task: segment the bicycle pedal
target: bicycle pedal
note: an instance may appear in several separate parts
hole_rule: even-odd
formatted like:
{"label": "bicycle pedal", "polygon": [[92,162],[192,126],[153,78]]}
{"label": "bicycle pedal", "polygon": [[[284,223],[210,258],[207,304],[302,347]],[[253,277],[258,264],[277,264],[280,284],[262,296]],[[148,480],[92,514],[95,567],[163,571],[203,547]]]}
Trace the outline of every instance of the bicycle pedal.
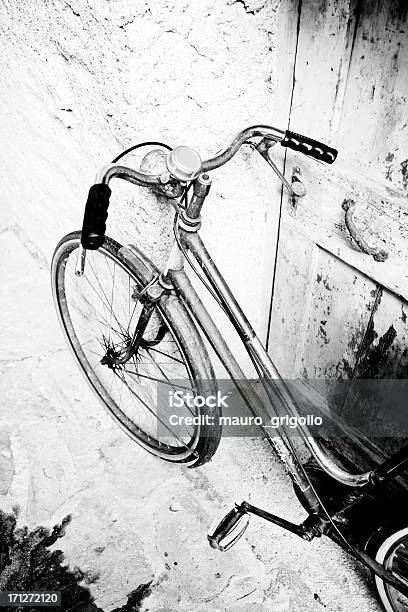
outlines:
{"label": "bicycle pedal", "polygon": [[243,509],[241,505],[234,504],[232,508],[227,512],[216,518],[211,525],[208,531],[207,536],[209,543],[212,548],[217,549],[224,552],[231,548],[242,536],[248,527],[249,521],[249,514]]}

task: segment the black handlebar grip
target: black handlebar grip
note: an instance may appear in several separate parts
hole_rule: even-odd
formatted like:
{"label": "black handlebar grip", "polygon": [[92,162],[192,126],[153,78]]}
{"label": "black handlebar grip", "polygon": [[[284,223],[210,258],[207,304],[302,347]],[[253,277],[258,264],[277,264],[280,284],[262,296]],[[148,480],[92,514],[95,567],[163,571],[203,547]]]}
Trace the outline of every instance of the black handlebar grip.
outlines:
{"label": "black handlebar grip", "polygon": [[110,187],[106,184],[95,184],[90,188],[85,208],[81,237],[81,244],[86,249],[95,250],[102,246],[105,237],[106,225],[108,214],[109,201],[111,193]]}
{"label": "black handlebar grip", "polygon": [[281,145],[302,153],[329,164],[333,163],[337,157],[338,151],[320,142],[299,134],[287,130],[284,138],[281,142]]}

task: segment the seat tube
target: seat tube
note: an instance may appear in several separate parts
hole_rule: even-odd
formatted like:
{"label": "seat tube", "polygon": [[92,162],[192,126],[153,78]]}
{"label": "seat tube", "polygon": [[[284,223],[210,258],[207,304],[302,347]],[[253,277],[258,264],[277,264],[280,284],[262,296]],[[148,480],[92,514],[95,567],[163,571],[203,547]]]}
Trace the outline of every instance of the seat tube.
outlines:
{"label": "seat tube", "polygon": [[[233,380],[235,385],[245,401],[246,397],[245,391],[240,382],[245,377],[230,351],[219,330],[206,310],[183,270],[170,272],[171,280],[193,312],[201,328],[218,356]],[[181,230],[181,239],[185,246],[191,251],[219,296],[230,315],[233,323],[246,347],[256,335],[221,275],[216,268],[203,243],[197,232]],[[300,489],[311,511],[316,511],[319,506],[319,502],[301,466],[284,439],[280,436],[270,436],[268,430],[264,429],[266,436],[287,468],[289,473]],[[248,405],[249,409],[258,412],[256,408],[257,400],[253,398]],[[259,415],[263,414],[262,403],[259,397],[261,411]]]}

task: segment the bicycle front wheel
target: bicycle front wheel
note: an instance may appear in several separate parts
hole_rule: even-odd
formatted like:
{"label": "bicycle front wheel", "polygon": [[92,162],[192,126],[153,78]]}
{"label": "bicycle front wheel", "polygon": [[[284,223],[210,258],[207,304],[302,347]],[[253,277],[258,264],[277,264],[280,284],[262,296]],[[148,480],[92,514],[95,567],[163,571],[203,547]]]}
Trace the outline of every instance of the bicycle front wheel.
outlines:
{"label": "bicycle front wheel", "polygon": [[[163,295],[155,305],[137,352],[124,364],[112,363],[112,356],[117,355],[129,345],[143,308],[137,296],[158,271],[145,256],[132,249],[131,259],[120,244],[107,236],[102,247],[95,251],[88,251],[84,275],[76,277],[75,269],[81,232],[74,232],[64,237],[56,247],[52,262],[52,285],[55,304],[64,334],[82,372],[107,411],[132,439],[150,452],[166,460],[194,467],[203,464],[211,458],[219,443],[221,432],[219,424],[220,407],[210,408],[201,402],[194,402],[197,396],[216,395],[214,376],[207,351],[192,319],[181,300],[173,293]],[[158,407],[158,393],[165,388],[177,399],[172,410],[173,420]]]}

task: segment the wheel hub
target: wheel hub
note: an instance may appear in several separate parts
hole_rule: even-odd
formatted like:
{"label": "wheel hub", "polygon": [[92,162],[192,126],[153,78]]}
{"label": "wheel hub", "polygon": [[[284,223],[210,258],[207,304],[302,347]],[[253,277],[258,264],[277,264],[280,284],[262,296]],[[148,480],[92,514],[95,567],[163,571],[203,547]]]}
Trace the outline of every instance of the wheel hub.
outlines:
{"label": "wheel hub", "polygon": [[105,338],[104,341],[104,347],[106,351],[105,354],[100,361],[101,365],[107,365],[109,369],[117,369],[118,366],[124,363],[129,360],[131,356],[136,354],[133,351],[129,352],[131,343],[130,337],[121,342],[121,349],[113,343],[109,343]]}

